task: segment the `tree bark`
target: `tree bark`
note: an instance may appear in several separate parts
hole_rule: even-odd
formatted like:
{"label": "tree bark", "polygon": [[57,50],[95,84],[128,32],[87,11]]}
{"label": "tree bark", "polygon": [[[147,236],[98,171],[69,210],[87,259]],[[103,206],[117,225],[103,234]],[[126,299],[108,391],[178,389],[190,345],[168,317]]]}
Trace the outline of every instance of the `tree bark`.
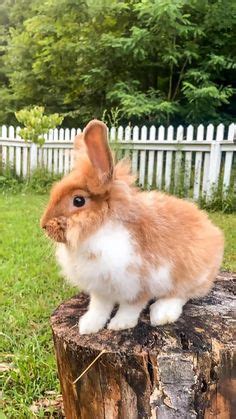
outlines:
{"label": "tree bark", "polygon": [[[219,276],[212,292],[202,300],[193,300],[187,303],[182,316],[175,324],[159,327],[151,327],[149,320],[148,308],[143,312],[139,323],[135,328],[116,333],[105,329],[96,334],[79,336],[77,324],[80,317],[87,309],[89,298],[82,293],[61,304],[53,314],[51,319],[59,376],[63,397],[66,419],[134,419],[143,418],[180,419],[203,418],[232,419],[236,412],[236,407],[233,401],[236,379],[233,368],[233,325],[234,285],[236,277],[232,274],[223,273]],[[105,351],[100,357],[77,382],[73,383],[101,352]]]}

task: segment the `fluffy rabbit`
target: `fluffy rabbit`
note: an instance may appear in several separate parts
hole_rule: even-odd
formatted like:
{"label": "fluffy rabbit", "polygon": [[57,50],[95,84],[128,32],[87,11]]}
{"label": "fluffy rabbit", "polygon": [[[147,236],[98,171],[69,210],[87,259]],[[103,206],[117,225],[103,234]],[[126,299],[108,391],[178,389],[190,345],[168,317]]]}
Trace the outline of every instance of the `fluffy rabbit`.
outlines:
{"label": "fluffy rabbit", "polygon": [[203,296],[210,290],[222,260],[224,240],[221,231],[211,223],[206,214],[198,209],[194,204],[160,192],[142,192],[133,185],[135,178],[131,175],[129,163],[123,160],[114,165],[112,154],[107,141],[107,126],[99,121],[93,120],[86,127],[83,134],[75,138],[75,149],[76,157],[74,170],[53,187],[48,205],[41,219],[41,226],[57,244],[56,256],[64,274],[70,283],[79,287],[90,295],[89,309],[80,320],[79,327],[80,334],[95,333],[104,327],[109,319],[114,305],[119,303],[119,309],[108,325],[108,329],[117,330],[131,328],[137,324],[140,313],[150,299],[158,299],[150,306],[150,320],[153,327],[176,321],[181,314],[183,305],[191,298]]}

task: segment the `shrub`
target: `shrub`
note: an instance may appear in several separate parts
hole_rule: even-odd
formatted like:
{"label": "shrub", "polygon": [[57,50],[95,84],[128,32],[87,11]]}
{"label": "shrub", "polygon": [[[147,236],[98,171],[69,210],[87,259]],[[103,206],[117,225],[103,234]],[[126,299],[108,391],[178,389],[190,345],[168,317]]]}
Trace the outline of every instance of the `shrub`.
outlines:
{"label": "shrub", "polygon": [[55,175],[43,168],[39,169],[36,169],[31,176],[25,179],[17,176],[9,169],[0,174],[0,193],[16,193],[23,192],[21,193],[33,192],[37,194],[44,194],[48,192],[54,182],[60,179],[61,175]]}
{"label": "shrub", "polygon": [[44,115],[44,107],[36,106],[30,108],[25,108],[15,113],[16,118],[20,123],[24,125],[24,128],[21,128],[19,132],[20,137],[26,141],[31,141],[36,144],[43,145],[45,141],[44,134],[47,134],[50,129],[56,128],[56,126],[61,124],[64,118],[57,113],[49,115]]}

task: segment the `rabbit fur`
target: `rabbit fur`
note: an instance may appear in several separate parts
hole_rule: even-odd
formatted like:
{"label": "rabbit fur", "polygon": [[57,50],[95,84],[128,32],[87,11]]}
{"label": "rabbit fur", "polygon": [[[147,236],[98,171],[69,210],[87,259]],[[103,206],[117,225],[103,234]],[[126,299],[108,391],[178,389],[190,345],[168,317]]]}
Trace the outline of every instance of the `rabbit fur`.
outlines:
{"label": "rabbit fur", "polygon": [[[108,329],[119,330],[134,327],[138,322],[140,313],[151,299],[157,300],[150,306],[150,321],[153,327],[177,321],[182,312],[183,305],[190,299],[206,295],[211,288],[222,261],[224,244],[223,234],[209,219],[206,213],[198,209],[195,204],[157,191],[147,192],[140,191],[134,184],[136,178],[131,174],[129,161],[121,160],[115,166],[107,138],[107,126],[100,121],[94,119],[86,127],[83,133],[74,139],[75,155],[74,169],[52,188],[50,199],[41,220],[41,226],[56,243],[56,257],[64,275],[69,282],[90,295],[89,309],[81,318],[79,324],[79,334],[96,333],[108,323]],[[120,307],[114,317],[109,321],[113,306],[118,303]]]}

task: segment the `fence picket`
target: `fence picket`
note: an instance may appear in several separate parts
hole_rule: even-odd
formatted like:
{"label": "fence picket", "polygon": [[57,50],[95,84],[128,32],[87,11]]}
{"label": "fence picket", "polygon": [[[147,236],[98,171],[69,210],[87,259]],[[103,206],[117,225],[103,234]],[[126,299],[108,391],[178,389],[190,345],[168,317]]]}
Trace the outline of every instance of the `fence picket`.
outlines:
{"label": "fence picket", "polygon": [[50,129],[48,134],[47,139],[47,140],[45,141],[50,142],[54,140],[54,130],[52,129]]}
{"label": "fence picket", "polygon": [[[151,150],[149,150],[148,155],[148,167],[147,180],[148,188],[150,189],[153,185],[154,169],[154,165],[155,151]],[[150,141],[154,142],[156,138],[156,130],[155,126],[151,126],[150,131]]]}
{"label": "fence picket", "polygon": [[[131,135],[131,127],[129,126],[128,125],[125,129],[125,136],[124,141],[130,143]],[[130,151],[127,147],[127,149],[125,149],[124,153],[124,157],[129,157],[130,153]]]}
{"label": "fence picket", "polygon": [[64,132],[64,140],[66,141],[70,141],[72,137],[71,138],[72,132],[73,131],[68,128],[66,128]]}
{"label": "fence picket", "polygon": [[120,146],[119,143],[122,143],[124,138],[124,128],[121,126],[119,126],[117,132],[117,137],[115,143],[115,154],[117,159],[119,160],[122,156],[122,151]]}
{"label": "fence picket", "polygon": [[56,149],[53,149],[53,172],[54,174],[58,174],[58,151],[60,150]]}
{"label": "fence picket", "polygon": [[232,141],[233,143],[234,139],[236,139],[236,124],[232,123],[231,123],[228,128],[228,132],[227,141]]}
{"label": "fence picket", "polygon": [[59,141],[64,141],[65,137],[64,136],[65,132],[64,134],[64,130],[65,129],[61,128],[59,130]]}
{"label": "fence picket", "polygon": [[[57,174],[58,174],[58,154],[59,148],[52,148],[52,173]],[[53,133],[53,138],[54,142],[55,142],[59,143],[60,139],[59,138],[59,130],[57,129],[55,129]]]}
{"label": "fence picket", "polygon": [[214,191],[215,190],[218,183],[219,174],[220,170],[221,156],[221,150],[220,141],[223,140],[224,134],[224,126],[223,124],[219,124],[217,128],[216,135],[216,140],[211,142],[210,160],[209,179],[206,196],[207,200],[210,200]]}
{"label": "fence picket", "polygon": [[5,170],[7,166],[7,147],[3,145],[2,148],[2,170]]}
{"label": "fence picket", "polygon": [[156,185],[158,189],[161,189],[162,187],[162,183],[163,165],[163,156],[164,152],[162,151],[158,151],[157,154],[157,164],[156,181]]}
{"label": "fence picket", "polygon": [[202,152],[196,152],[195,158],[195,162],[194,181],[194,185],[193,196],[194,200],[198,200],[200,192],[201,175],[202,161]]}
{"label": "fence picket", "polygon": [[[173,151],[167,151],[166,153],[166,157],[165,176],[165,189],[168,193],[169,192],[171,183],[172,163],[172,157]],[[169,126],[167,132],[167,140],[168,142],[172,142],[173,140],[174,130],[173,126]]]}
{"label": "fence picket", "polygon": [[[196,152],[195,159],[195,163],[194,180],[193,199],[197,201],[200,195],[201,176],[202,170],[202,151],[198,151],[200,152]],[[203,141],[204,137],[204,127],[201,123],[197,128],[197,132],[196,141]]]}
{"label": "fence picket", "polygon": [[68,140],[66,135],[66,141],[71,141],[73,144],[74,140],[74,139],[76,135],[76,130],[75,128],[71,128],[70,132],[69,130]]}
{"label": "fence picket", "polygon": [[119,126],[118,128],[117,137],[120,142],[124,141],[123,140],[123,138],[124,130],[122,126]]}
{"label": "fence picket", "polygon": [[27,176],[28,172],[28,162],[29,164],[28,157],[29,153],[28,152],[28,146],[26,145],[25,144],[23,148],[22,165],[22,176],[25,178]]}
{"label": "fence picket", "polygon": [[124,140],[127,142],[129,142],[131,137],[131,127],[129,126],[128,125],[125,129],[125,136]]}
{"label": "fence picket", "polygon": [[2,132],[2,138],[8,139],[6,138],[8,138],[7,131],[7,126],[5,125],[3,125],[1,130]]}
{"label": "fence picket", "polygon": [[74,149],[70,149],[69,152],[69,165],[71,171],[74,167]]}
{"label": "fence picket", "polygon": [[[164,153],[165,152],[157,150],[156,169],[156,187],[160,189],[162,188],[163,169],[163,161]],[[164,126],[160,126],[158,130],[158,135],[157,142],[164,142],[165,130]]]}
{"label": "fence picket", "polygon": [[[225,197],[227,194],[229,187],[230,187],[231,173],[233,161],[233,151],[226,151],[224,166],[223,183],[223,196]],[[233,123],[229,125],[228,130],[227,142],[233,142],[235,137],[236,137],[236,127],[234,123]]]}
{"label": "fence picket", "polygon": [[63,163],[64,153],[63,154],[64,150],[61,148],[60,150],[59,148],[58,157],[58,172],[59,174],[63,174],[63,165],[64,161]]}
{"label": "fence picket", "polygon": [[116,127],[113,126],[112,128],[111,126],[109,138],[110,142],[114,142],[116,138]]}
{"label": "fence picket", "polygon": [[15,138],[15,128],[13,126],[9,126],[9,138],[10,140],[14,140]]}
{"label": "fence picket", "polygon": [[[7,166],[7,160],[8,150],[7,146],[3,145],[2,148],[2,170],[5,170]],[[5,138],[6,140],[7,136],[7,127],[4,125],[3,125],[1,130],[1,134],[3,139]]]}
{"label": "fence picket", "polygon": [[[140,158],[139,177],[139,184],[143,187],[144,187],[145,181],[145,175],[146,157],[146,150],[141,150],[140,154]],[[143,126],[141,130],[141,142],[143,142],[145,143],[147,139],[147,127],[145,126]]]}
{"label": "fence picket", "polygon": [[[184,187],[185,195],[188,196],[189,196],[190,187],[191,183],[191,178],[192,158],[192,153],[191,151],[187,151],[185,154],[185,158],[184,177]],[[186,137],[186,142],[191,144],[191,143],[193,140],[194,131],[194,127],[191,125],[190,124],[187,128]]]}
{"label": "fence picket", "polygon": [[197,129],[197,136],[196,140],[199,141],[203,141],[204,137],[204,126],[201,124],[200,124]]}
{"label": "fence picket", "polygon": [[59,130],[58,129],[54,129],[53,132],[53,141],[58,142],[59,140]]}
{"label": "fence picket", "polygon": [[230,186],[231,172],[233,160],[233,151],[230,151],[226,152],[224,169],[223,182],[223,192],[224,196],[226,195],[229,187]]}
{"label": "fence picket", "polygon": [[[210,152],[205,152],[203,169],[203,173],[202,192],[202,196],[205,197],[207,195],[209,187],[210,167]],[[214,128],[213,124],[209,124],[207,127],[206,132],[206,141],[211,142],[213,141],[214,135]]]}
{"label": "fence picket", "polygon": [[37,145],[33,143],[31,143],[30,146],[30,172],[32,173],[37,167]]}
{"label": "fence picket", "polygon": [[46,148],[44,148],[43,151],[43,167],[46,168],[47,166],[47,153],[48,149]]}
{"label": "fence picket", "polygon": [[17,176],[20,176],[21,174],[21,147],[16,147],[15,152],[16,150],[16,156],[15,167]]}
{"label": "fence picket", "polygon": [[53,161],[52,152],[52,148],[48,148],[47,157],[47,170],[48,168],[49,172],[52,172],[52,159]]}
{"label": "fence picket", "polygon": [[203,172],[202,190],[202,196],[205,197],[207,192],[208,185],[209,173],[210,157],[210,153],[205,153],[204,157]]}
{"label": "fence picket", "polygon": [[209,141],[213,141],[214,135],[214,128],[213,124],[209,124],[207,127],[206,134],[206,140]]}
{"label": "fence picket", "polygon": [[[177,150],[175,156],[175,165],[174,184],[174,191],[177,192],[179,186],[180,178],[181,165],[182,157],[182,152],[179,150]],[[181,125],[177,128],[177,132],[176,139],[179,144],[180,142],[180,147],[183,140],[184,134],[184,129],[182,125]]]}
{"label": "fence picket", "polygon": [[[138,151],[133,149],[132,152],[132,169],[133,173],[137,174],[138,170]],[[133,129],[133,142],[137,142],[139,138],[139,127],[137,126],[136,125]]]}
{"label": "fence picket", "polygon": [[70,170],[70,150],[68,149],[66,149],[65,152],[64,170],[65,174],[67,174]]}
{"label": "fence picket", "polygon": [[42,147],[38,147],[38,157],[37,166],[39,167],[43,167],[43,152]]}
{"label": "fence picket", "polygon": [[8,163],[11,169],[14,169],[15,165],[14,164],[14,152],[15,148],[12,146],[10,146],[9,149],[9,154]]}

